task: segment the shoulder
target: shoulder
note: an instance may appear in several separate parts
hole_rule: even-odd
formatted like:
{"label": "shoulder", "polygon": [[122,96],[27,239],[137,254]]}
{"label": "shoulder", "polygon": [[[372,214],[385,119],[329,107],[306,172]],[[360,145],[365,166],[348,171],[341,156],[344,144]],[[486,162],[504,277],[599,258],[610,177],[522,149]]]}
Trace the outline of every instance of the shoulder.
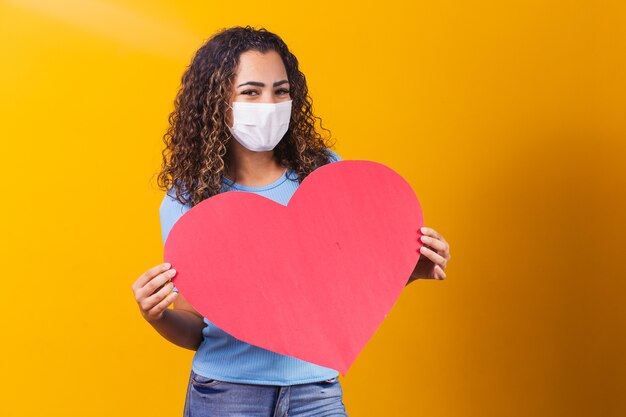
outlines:
{"label": "shoulder", "polygon": [[190,209],[190,205],[184,205],[177,200],[174,189],[170,188],[165,195],[160,205],[159,210],[161,226],[162,238],[164,244],[171,229],[176,222],[184,213]]}
{"label": "shoulder", "polygon": [[326,150],[329,155],[329,162],[334,162],[341,161],[342,159],[337,153],[329,148],[326,148]]}
{"label": "shoulder", "polygon": [[179,216],[183,214],[188,208],[188,206],[181,203],[177,200],[175,192],[171,187],[164,196],[160,205],[159,209],[161,216]]}

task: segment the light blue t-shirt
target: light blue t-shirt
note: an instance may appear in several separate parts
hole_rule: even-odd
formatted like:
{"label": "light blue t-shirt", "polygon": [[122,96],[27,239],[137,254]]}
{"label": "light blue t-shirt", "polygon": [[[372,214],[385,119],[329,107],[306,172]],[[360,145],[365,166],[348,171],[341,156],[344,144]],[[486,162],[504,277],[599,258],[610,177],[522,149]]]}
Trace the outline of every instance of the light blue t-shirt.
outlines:
{"label": "light blue t-shirt", "polygon": [[[193,371],[205,377],[228,382],[283,386],[315,382],[337,377],[339,373],[333,369],[321,366],[292,357],[273,352],[237,339],[219,328],[205,317],[206,326],[202,330],[203,340],[195,354],[192,363]],[[244,191],[256,193],[286,206],[299,185],[295,172],[288,168],[280,178],[268,185],[256,187],[245,186],[234,182],[223,176],[223,184],[221,192],[230,191]],[[163,244],[165,242],[170,231],[174,224],[184,213],[190,209],[190,205],[183,205],[174,198],[171,188],[163,199],[160,208],[160,218]],[[333,151],[328,148],[331,163],[342,159]]]}

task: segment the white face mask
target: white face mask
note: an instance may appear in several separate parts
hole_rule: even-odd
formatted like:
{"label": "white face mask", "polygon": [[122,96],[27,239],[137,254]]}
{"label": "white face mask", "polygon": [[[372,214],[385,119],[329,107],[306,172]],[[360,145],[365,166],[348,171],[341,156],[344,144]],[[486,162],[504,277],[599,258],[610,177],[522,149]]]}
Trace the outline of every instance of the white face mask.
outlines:
{"label": "white face mask", "polygon": [[265,151],[272,150],[280,141],[288,129],[291,115],[292,100],[283,102],[271,103],[233,102],[232,110],[234,123],[233,127],[227,127],[240,144],[252,151]]}

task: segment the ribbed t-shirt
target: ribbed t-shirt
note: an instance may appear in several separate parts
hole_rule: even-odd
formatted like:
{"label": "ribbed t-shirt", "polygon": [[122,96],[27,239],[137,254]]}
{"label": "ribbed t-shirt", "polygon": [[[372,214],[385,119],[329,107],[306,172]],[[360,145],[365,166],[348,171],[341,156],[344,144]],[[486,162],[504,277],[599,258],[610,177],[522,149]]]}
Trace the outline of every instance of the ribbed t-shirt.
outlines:
{"label": "ribbed t-shirt", "polygon": [[[296,358],[276,353],[242,341],[228,334],[204,317],[205,326],[202,331],[203,339],[192,360],[192,368],[194,372],[205,377],[228,382],[282,386],[315,382],[337,377],[338,373],[336,370],[318,365]],[[293,171],[287,168],[280,178],[268,185],[254,187],[242,185],[224,177],[221,192],[232,191],[252,192],[270,199],[283,205],[287,204],[299,185],[297,177]],[[163,244],[165,242],[172,227],[183,214],[191,208],[189,204],[183,205],[175,199],[172,188],[166,194],[160,206],[160,218]],[[327,149],[331,162],[342,160],[333,150]],[[233,253],[233,259],[242,254]]]}

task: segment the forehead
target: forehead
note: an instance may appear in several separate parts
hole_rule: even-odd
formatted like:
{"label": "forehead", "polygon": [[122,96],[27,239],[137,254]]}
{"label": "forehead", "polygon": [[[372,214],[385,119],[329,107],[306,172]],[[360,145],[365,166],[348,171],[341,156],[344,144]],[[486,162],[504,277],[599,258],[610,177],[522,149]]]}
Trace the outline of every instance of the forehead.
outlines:
{"label": "forehead", "polygon": [[276,51],[272,50],[262,53],[258,51],[251,50],[245,52],[240,55],[238,68],[236,74],[236,82],[240,81],[244,82],[249,81],[262,81],[273,82],[282,79],[287,79],[287,74],[281,57]]}

